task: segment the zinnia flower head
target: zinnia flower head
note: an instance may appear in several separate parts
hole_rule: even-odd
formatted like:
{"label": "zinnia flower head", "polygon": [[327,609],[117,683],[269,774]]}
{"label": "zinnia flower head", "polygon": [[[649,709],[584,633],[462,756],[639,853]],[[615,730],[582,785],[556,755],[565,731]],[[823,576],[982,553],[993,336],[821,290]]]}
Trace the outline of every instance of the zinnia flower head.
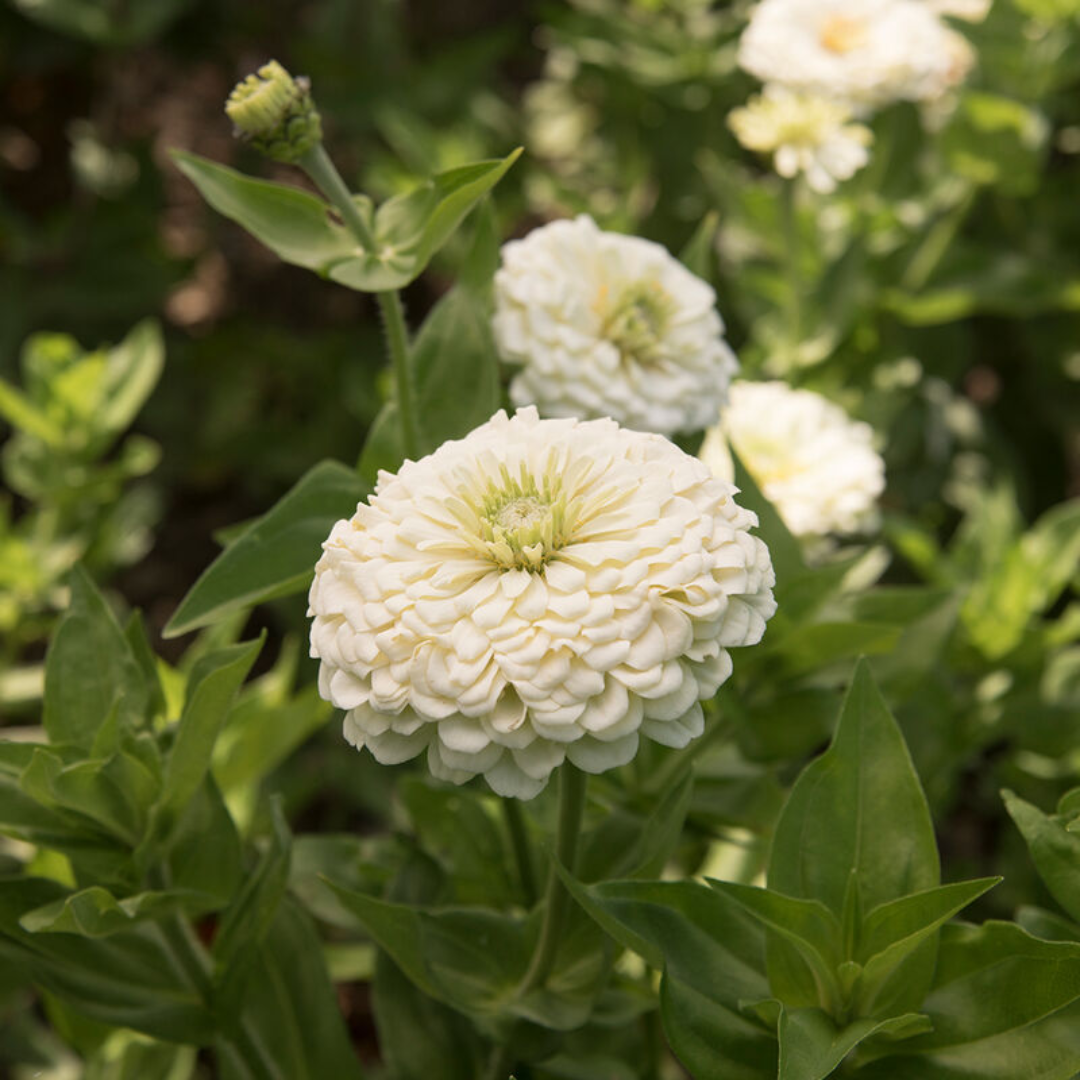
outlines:
{"label": "zinnia flower head", "polygon": [[769,86],[745,106],[732,111],[727,121],[743,147],[760,153],[772,154],[775,169],[782,177],[791,178],[802,172],[811,188],[826,195],[836,189],[838,181],[847,180],[869,161],[868,147],[873,139],[872,132],[864,125],[852,122],[852,110],[847,104],[835,100],[794,92],[778,86]]}
{"label": "zinnia flower head", "polygon": [[931,5],[920,0],[760,0],[740,41],[739,64],[761,80],[806,93],[845,101],[860,109],[872,109],[899,100],[932,101],[963,80],[974,59],[969,43],[940,19]]}
{"label": "zinnia flower head", "polygon": [[586,418],[610,416],[627,427],[666,434],[702,429],[715,421],[738,362],[725,340],[713,289],[686,269],[661,246],[643,239],[601,231],[587,215],[573,220],[556,221],[504,246],[502,267],[496,275],[494,331],[502,359],[521,368],[511,384],[510,395],[516,406],[535,404],[545,416]]}
{"label": "zinnia flower head", "polygon": [[813,391],[792,388],[781,382],[735,382],[720,424],[708,432],[699,454],[716,476],[734,479],[731,446],[792,533],[800,538],[811,539],[872,529],[877,519],[877,500],[884,488],[884,463],[873,447],[873,429],[866,423],[852,420],[839,406]]}
{"label": "zinnia flower head", "polygon": [[481,773],[498,794],[531,799],[565,759],[591,773],[628,763],[642,736],[679,748],[703,731],[701,700],[711,697],[731,672],[730,647],[757,643],[773,610],[773,571],[766,545],[749,531],[757,517],[735,504],[732,484],[713,478],[705,466],[660,436],[621,429],[614,421],[541,420],[531,407],[509,418],[503,411],[468,436],[380,478],[374,495],[350,519],[337,522],[324,546],[310,594],[311,654],[320,659],[319,692],[345,712],[345,738],[389,765],[425,753],[433,775],[459,784]]}

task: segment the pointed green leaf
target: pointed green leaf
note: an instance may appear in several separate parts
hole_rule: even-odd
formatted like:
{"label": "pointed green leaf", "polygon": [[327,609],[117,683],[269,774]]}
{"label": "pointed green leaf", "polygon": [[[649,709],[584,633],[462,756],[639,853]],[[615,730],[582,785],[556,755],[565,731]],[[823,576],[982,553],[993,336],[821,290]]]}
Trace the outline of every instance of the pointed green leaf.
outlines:
{"label": "pointed green leaf", "polygon": [[662,965],[670,976],[713,999],[737,1008],[741,1001],[769,997],[769,987],[764,972],[764,936],[758,921],[725,895],[694,882],[614,882],[587,887],[578,886],[574,896],[589,903],[587,909],[616,940],[642,955],[653,967]]}
{"label": "pointed green leaf", "polygon": [[128,929],[137,923],[158,919],[165,915],[183,911],[191,914],[210,909],[209,898],[200,893],[190,890],[148,891],[118,900],[107,890],[99,886],[92,886],[27,912],[20,918],[20,927],[31,933],[72,933],[87,937],[103,937]]}
{"label": "pointed green leaf", "polygon": [[938,885],[939,864],[933,828],[926,801],[900,731],[875,686],[866,662],[857,667],[831,748],[801,772],[777,825],[769,865],[769,888],[792,896],[819,900],[839,915],[842,911],[852,869],[856,872],[865,909]]}
{"label": "pointed green leaf", "polygon": [[421,274],[433,256],[449,238],[476,203],[493,188],[521,154],[520,148],[503,159],[477,162],[439,174],[409,193],[389,200],[379,208],[375,216],[375,238],[379,249],[377,262],[369,258],[350,258],[329,266],[329,277],[344,285],[366,291],[379,291],[391,288],[402,288]]}
{"label": "pointed green leaf", "polygon": [[151,318],[137,324],[122,342],[107,353],[102,406],[93,419],[97,429],[110,436],[119,434],[131,424],[158,382],[164,365],[164,342],[159,325]]}
{"label": "pointed green leaf", "polygon": [[241,686],[263,645],[266,632],[255,641],[239,644],[208,655],[197,661],[189,679],[187,696],[165,769],[164,786],[158,805],[159,812],[167,819],[172,818],[192,798],[208,771],[217,734]]}
{"label": "pointed green leaf", "polygon": [[114,616],[90,577],[81,566],[76,566],[71,575],[71,602],[55,633],[47,655],[44,706],[44,727],[53,743],[71,742],[90,749],[100,726],[117,703],[121,724],[134,725],[143,721],[148,702],[148,694],[139,665]]}
{"label": "pointed green leaf", "polygon": [[835,990],[835,969],[840,964],[842,931],[840,920],[819,901],[793,898],[770,890],[736,883],[707,879],[709,885],[748,912],[767,929],[782,936],[794,946],[813,972],[819,987]]}
{"label": "pointed green leaf", "polygon": [[119,1027],[130,1028],[164,1040],[206,1046],[213,1038],[215,1021],[196,991],[187,983],[157,926],[149,921],[101,939],[65,933],[29,933],[18,924],[25,914],[62,899],[67,891],[55,882],[32,878],[0,879],[0,964],[25,964],[35,983],[94,1020]]}
{"label": "pointed green leaf", "polygon": [[313,467],[273,508],[248,528],[204,572],[190,590],[164,630],[164,637],[174,637],[213,623],[241,609],[278,597],[302,591],[309,586],[322,545],[337,520],[351,515],[369,490],[355,472],[336,462],[327,461]]}
{"label": "pointed green leaf", "polygon": [[1024,838],[1040,876],[1055,899],[1074,920],[1080,922],[1080,836],[1066,829],[1061,821],[1044,814],[1037,808],[1009,791],[1004,791],[1003,796],[1008,811]]}
{"label": "pointed green leaf", "polygon": [[216,971],[215,1003],[230,1015],[239,1010],[258,952],[263,948],[266,937],[274,920],[288,881],[291,837],[283,815],[280,796],[275,796],[271,802],[271,832],[270,841],[253,872],[246,877],[237,895],[222,916],[212,953]]}
{"label": "pointed green leaf", "polygon": [[958,1080],[972,1076],[984,1080],[1071,1080],[1080,1069],[1080,1047],[1076,1039],[1077,1010],[1080,1006],[1080,945],[1039,941],[1011,923],[991,922],[979,927],[954,924],[943,927],[935,984],[923,1007],[934,1029],[900,1045],[897,1056],[888,1056],[865,1069],[866,1077],[881,1080],[911,1076],[913,1080]]}
{"label": "pointed green leaf", "polygon": [[715,211],[709,211],[702,219],[694,233],[680,253],[679,259],[689,271],[710,284],[713,279],[713,248],[719,224],[719,214]]}
{"label": "pointed green leaf", "polygon": [[884,984],[905,959],[945,923],[965,907],[1000,882],[1001,878],[988,878],[939,887],[883,904],[868,913],[861,926],[859,954],[863,967],[860,998],[865,1012],[877,1014],[877,1000],[883,993]]}
{"label": "pointed green leaf", "polygon": [[513,994],[528,965],[535,933],[520,920],[481,909],[428,909],[384,901],[348,890],[327,881],[343,905],[357,917],[381,948],[385,949],[408,978],[425,993],[453,1007],[467,1011],[492,1012],[511,1006]]}
{"label": "pointed green leaf", "polygon": [[790,532],[771,503],[767,500],[753,477],[733,450],[732,453],[735,469],[735,483],[739,491],[738,500],[739,505],[756,513],[759,520],[757,532],[768,546],[773,567],[776,574],[778,592],[805,574],[805,566],[799,542]]}
{"label": "pointed green leaf", "polygon": [[661,1014],[665,1035],[679,1060],[696,1080],[774,1080],[777,1074],[777,1046],[775,1035],[741,1013],[736,1006],[726,1006],[666,973],[661,984]]}
{"label": "pointed green leaf", "polygon": [[54,421],[20,390],[0,377],[0,416],[14,428],[41,441],[54,448],[62,446],[64,441],[63,433]]}
{"label": "pointed green leaf", "polygon": [[909,1014],[884,1020],[860,1019],[840,1030],[825,1012],[816,1008],[782,1009],[778,1026],[779,1048],[779,1067],[778,1080],[826,1080],[856,1046],[874,1036],[900,1035],[907,1037],[929,1029],[929,1019],[919,1014]]}
{"label": "pointed green leaf", "polygon": [[[323,957],[321,939],[307,914],[286,896],[281,901],[262,948],[256,952],[254,966],[244,995],[241,1019],[249,1039],[258,1049],[263,1060],[272,1063],[276,1080],[362,1080],[363,1071],[357,1061]],[[228,1053],[228,1048],[219,1043],[218,1052],[222,1080],[249,1080],[251,1072]]]}
{"label": "pointed green leaf", "polygon": [[297,188],[248,177],[232,169],[183,151],[172,151],[172,157],[178,167],[214,209],[243,227],[287,263],[317,271],[338,260],[354,257],[358,250],[357,242],[350,233],[332,217],[329,206],[319,198]]}

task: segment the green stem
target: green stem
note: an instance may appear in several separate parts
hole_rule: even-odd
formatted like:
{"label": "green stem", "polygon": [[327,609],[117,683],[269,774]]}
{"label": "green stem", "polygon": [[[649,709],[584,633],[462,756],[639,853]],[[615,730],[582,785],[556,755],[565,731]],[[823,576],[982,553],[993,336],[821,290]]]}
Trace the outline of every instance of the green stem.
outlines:
{"label": "green stem", "polygon": [[516,1063],[516,1058],[509,1046],[494,1046],[484,1076],[484,1080],[508,1080]]}
{"label": "green stem", "polygon": [[523,814],[518,799],[502,798],[501,803],[522,890],[524,905],[528,908],[533,907],[538,898],[532,855]]}
{"label": "green stem", "polygon": [[944,257],[966,219],[975,201],[977,189],[973,188],[927,232],[923,241],[910,260],[901,280],[901,288],[910,293],[919,293],[927,284]]}
{"label": "green stem", "polygon": [[378,299],[384,322],[388,347],[391,357],[396,384],[397,400],[404,450],[407,457],[416,460],[421,456],[419,430],[417,425],[407,331],[400,295],[396,290],[378,293]]}
{"label": "green stem", "polygon": [[342,177],[321,143],[301,158],[298,163],[319,189],[339,211],[347,226],[368,254],[374,256],[378,253],[374,236],[367,222],[361,213]]}
{"label": "green stem", "polygon": [[[395,289],[377,293],[394,375],[403,446],[406,455],[414,460],[420,457],[421,447],[414,403],[414,394],[410,364],[408,334],[399,293]],[[377,256],[377,244],[371,228],[359,209],[336,167],[320,143],[300,159],[299,164],[319,189],[340,213],[345,223],[365,252],[373,257]]]}
{"label": "green stem", "polygon": [[[570,898],[553,861],[546,886],[544,919],[536,950],[518,992],[521,997],[544,983],[551,972],[559,946]],[[555,857],[570,873],[574,873],[578,841],[586,797],[587,775],[567,762],[559,769],[559,817]]]}
{"label": "green stem", "polygon": [[787,279],[787,311],[788,333],[793,350],[798,348],[802,333],[802,295],[803,287],[800,264],[800,242],[797,203],[797,181],[793,178],[783,180],[782,217],[785,251],[785,267]]}

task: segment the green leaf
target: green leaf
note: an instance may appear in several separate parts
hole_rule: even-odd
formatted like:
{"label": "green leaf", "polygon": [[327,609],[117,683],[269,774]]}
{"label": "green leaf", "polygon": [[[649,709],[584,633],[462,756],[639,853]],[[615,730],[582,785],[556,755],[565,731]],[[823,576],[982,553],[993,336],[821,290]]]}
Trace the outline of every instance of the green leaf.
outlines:
{"label": "green leaf", "polygon": [[143,721],[148,702],[148,693],[139,664],[106,602],[84,569],[77,565],[71,573],[71,602],[56,630],[47,655],[44,706],[44,727],[53,743],[72,742],[89,750],[99,729],[116,704],[122,724],[135,726]]}
{"label": "green leaf", "polygon": [[866,1069],[865,1075],[873,1080],[888,1080],[909,1076],[914,1080],[960,1080],[965,1077],[994,1080],[1070,1080],[1080,1069],[1080,1048],[1076,1040],[1075,1004],[1080,998],[1080,945],[1039,941],[1010,923],[991,922],[982,926],[950,925],[943,928],[934,988],[922,1007],[932,1022],[934,1030],[902,1044],[901,1055],[887,1057]]}
{"label": "green leaf", "polygon": [[320,272],[336,261],[354,257],[359,250],[357,242],[345,228],[337,223],[328,205],[317,197],[293,187],[248,177],[234,170],[187,152],[173,150],[171,155],[178,168],[192,181],[209,204],[217,211],[243,227],[287,263]]}
{"label": "green leaf", "polygon": [[29,933],[18,924],[22,916],[62,899],[67,891],[55,882],[31,878],[0,879],[0,963],[25,964],[36,983],[90,1018],[119,1027],[131,1028],[156,1038],[206,1046],[213,1038],[214,1020],[197,993],[184,980],[159,931],[153,923],[144,923],[100,939],[62,933]]}
{"label": "green leaf", "polygon": [[940,871],[935,838],[928,807],[901,733],[874,684],[867,663],[859,663],[842,710],[837,731],[829,750],[801,772],[775,830],[769,866],[768,887],[791,896],[819,900],[839,916],[843,913],[845,896],[852,871],[856,873],[861,900],[866,909],[937,885]]}
{"label": "green leaf", "polygon": [[91,886],[28,912],[21,917],[19,926],[31,933],[70,933],[93,938],[108,936],[127,929],[138,923],[156,919],[178,911],[194,913],[209,909],[212,905],[203,894],[190,890],[148,891],[118,900],[107,890],[99,886]]}
{"label": "green leaf", "polygon": [[199,658],[190,676],[184,708],[177,727],[175,739],[166,764],[163,790],[156,809],[167,824],[193,796],[209,770],[215,740],[241,686],[263,645],[266,632],[255,641],[236,645]]}
{"label": "green leaf", "polygon": [[719,214],[715,211],[709,211],[702,219],[694,233],[680,253],[679,259],[689,271],[707,282],[712,282],[714,258],[713,253],[715,240],[719,225]]}
{"label": "green leaf", "polygon": [[360,922],[414,984],[430,996],[462,1011],[497,1014],[510,1004],[529,961],[533,936],[521,920],[478,909],[429,909],[384,901],[348,890],[327,881],[341,902]]}
{"label": "green leaf", "polygon": [[997,94],[967,90],[961,97],[956,110],[941,136],[941,146],[951,172],[980,185],[993,185],[1012,195],[1031,194],[1039,185],[1043,155],[1051,128],[1045,117],[1033,108]]}
{"label": "green leaf", "polygon": [[[239,887],[243,873],[241,843],[234,823],[212,778],[207,776],[195,795],[183,808],[171,831],[166,856],[169,880],[173,888],[195,889],[212,897],[215,909],[223,908],[232,898]],[[148,841],[136,855],[136,864],[143,866],[161,857],[161,847],[153,839],[154,834],[148,831]]]}
{"label": "green leaf", "polygon": [[[363,1074],[352,1047],[333,986],[325,969],[320,938],[306,913],[288,898],[283,898],[263,945],[254,956],[254,966],[244,994],[242,1020],[248,1037],[258,1049],[264,1061],[272,1063],[274,1080],[361,1080]],[[249,1080],[250,1072],[238,1063],[227,1045],[218,1044],[222,1080]]]}
{"label": "green leaf", "polygon": [[159,325],[151,318],[136,325],[122,342],[110,350],[107,356],[104,379],[103,404],[94,418],[96,428],[110,436],[119,434],[131,424],[158,382],[164,366],[164,343]]}
{"label": "green leaf", "polygon": [[[836,916],[819,901],[792,898],[770,890],[736,883],[707,879],[708,885],[727,897],[749,913],[767,929],[782,936],[789,941],[812,970],[818,987],[833,989],[836,981],[835,970],[841,961],[842,926]],[[774,985],[773,992],[783,1000],[780,988]]]}
{"label": "green leaf", "polygon": [[353,471],[335,462],[327,461],[313,467],[270,511],[256,521],[209,566],[185,597],[163,632],[165,637],[173,637],[213,623],[238,610],[277,597],[303,591],[311,581],[321,545],[338,519],[352,515],[359,501],[367,495],[369,489]]}
{"label": "green leaf", "polygon": [[1080,923],[1080,836],[1068,830],[1060,820],[1044,814],[1034,806],[1006,790],[1003,795],[1007,810],[1023,836],[1040,876],[1053,897],[1074,920]]}
{"label": "green leaf", "polygon": [[381,1056],[391,1080],[410,1080],[421,1077],[438,1077],[442,1080],[475,1080],[484,1070],[483,1046],[464,1017],[419,991],[385,952],[379,952],[372,991],[372,1002]]}
{"label": "green leaf", "polygon": [[769,987],[764,974],[764,935],[756,919],[725,895],[693,882],[615,882],[586,887],[576,883],[570,889],[577,900],[619,943],[641,955],[651,966],[664,968],[668,975],[711,999],[737,1009],[742,1000],[759,1000],[769,996]]}
{"label": "green leaf", "polygon": [[799,542],[790,532],[771,503],[767,500],[755,480],[732,449],[732,456],[735,467],[735,483],[739,491],[737,498],[739,505],[756,513],[759,520],[757,532],[768,546],[773,567],[776,574],[778,591],[802,576],[806,569]]}
{"label": "green leaf", "polygon": [[442,247],[476,203],[493,188],[521,154],[519,148],[503,159],[477,162],[440,173],[410,193],[387,200],[376,212],[374,228],[379,258],[349,258],[328,267],[330,279],[363,292],[402,288],[422,273],[435,253]]}
{"label": "green leaf", "polygon": [[229,1014],[238,1013],[242,1004],[245,991],[258,954],[262,948],[285,891],[289,874],[291,837],[283,815],[280,796],[275,796],[270,803],[271,827],[270,841],[253,872],[247,875],[238,893],[222,916],[212,953],[216,971],[215,1003]]}
{"label": "green leaf", "polygon": [[213,748],[213,773],[226,798],[258,782],[272,771],[300,744],[327,722],[333,711],[332,706],[321,698],[316,686],[308,686],[279,705],[268,704],[256,697],[243,700],[234,707]]}
{"label": "green leaf", "polygon": [[816,1008],[782,1009],[778,1027],[779,1049],[779,1067],[778,1080],[823,1080],[831,1074],[855,1047],[871,1037],[887,1035],[909,1037],[930,1027],[925,1015],[909,1014],[884,1020],[859,1019],[840,1030],[825,1012]]}
{"label": "green leaf", "polygon": [[774,1080],[777,1075],[777,1044],[774,1034],[740,1013],[737,1007],[722,1005],[713,998],[666,974],[661,984],[661,1015],[665,1033],[673,1051],[696,1080]]}
{"label": "green leaf", "polygon": [[0,377],[0,414],[12,427],[43,442],[50,447],[62,447],[64,440],[63,433],[54,421],[22,392]]}

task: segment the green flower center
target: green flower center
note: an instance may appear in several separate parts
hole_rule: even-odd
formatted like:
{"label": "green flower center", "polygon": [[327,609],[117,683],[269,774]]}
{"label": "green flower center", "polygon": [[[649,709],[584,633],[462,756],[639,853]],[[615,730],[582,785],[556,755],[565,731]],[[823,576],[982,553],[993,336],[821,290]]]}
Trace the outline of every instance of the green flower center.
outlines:
{"label": "green flower center", "polygon": [[571,530],[566,499],[561,493],[558,477],[546,477],[540,485],[523,468],[521,476],[515,479],[504,469],[500,484],[490,483],[484,495],[479,511],[480,539],[487,553],[501,569],[523,569],[538,572],[570,539]]}
{"label": "green flower center", "polygon": [[664,338],[675,310],[675,305],[671,297],[655,282],[648,281],[635,283],[624,290],[613,306],[609,308],[604,319],[602,331],[604,337],[616,345],[624,359],[633,359],[643,364],[655,364],[664,357]]}

